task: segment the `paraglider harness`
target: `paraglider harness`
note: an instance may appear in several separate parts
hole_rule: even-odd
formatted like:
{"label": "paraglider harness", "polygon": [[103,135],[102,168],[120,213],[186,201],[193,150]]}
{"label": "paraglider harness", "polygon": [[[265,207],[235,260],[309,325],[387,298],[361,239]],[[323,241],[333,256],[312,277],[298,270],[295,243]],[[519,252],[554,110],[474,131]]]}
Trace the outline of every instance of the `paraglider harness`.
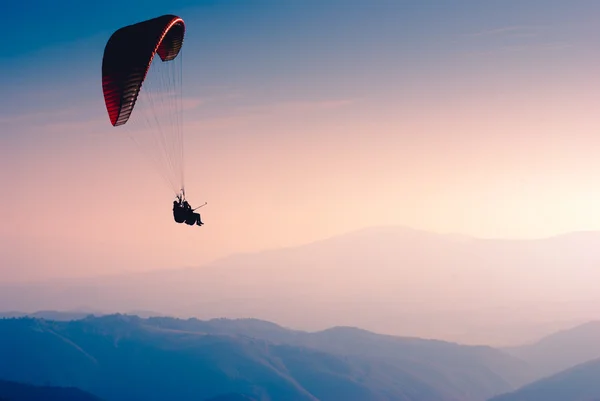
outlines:
{"label": "paraglider harness", "polygon": [[203,205],[193,209],[189,204],[185,198],[185,192],[182,190],[180,194],[176,195],[176,200],[173,201],[173,212],[174,220],[178,223],[185,223],[189,225],[197,225],[201,226],[204,224],[201,220],[200,214],[194,211],[206,205],[206,201]]}

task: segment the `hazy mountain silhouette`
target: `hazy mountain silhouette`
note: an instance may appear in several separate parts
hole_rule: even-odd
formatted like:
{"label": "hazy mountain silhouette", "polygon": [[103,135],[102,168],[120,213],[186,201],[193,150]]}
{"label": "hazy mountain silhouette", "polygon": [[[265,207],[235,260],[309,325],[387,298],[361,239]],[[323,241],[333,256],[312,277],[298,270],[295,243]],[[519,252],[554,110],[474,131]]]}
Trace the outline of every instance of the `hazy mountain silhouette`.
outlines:
{"label": "hazy mountain silhouette", "polygon": [[0,359],[10,363],[0,365],[0,378],[31,383],[76,386],[110,401],[138,400],[155,401],[168,399],[189,400],[246,396],[260,400],[267,396],[271,399],[336,401],[343,400],[478,401],[515,389],[529,374],[521,362],[499,351],[486,347],[473,347],[435,341],[382,336],[356,329],[339,328],[317,333],[289,331],[275,325],[254,320],[236,321],[217,320],[209,322],[158,318],[146,319],[130,316],[116,316],[90,317],[79,321],[57,322],[26,318],[0,320]]}
{"label": "hazy mountain silhouette", "polygon": [[27,384],[0,380],[0,401],[102,401],[101,399],[81,390],[74,388],[70,388],[46,386],[35,386]]}
{"label": "hazy mountain silhouette", "polygon": [[[207,321],[192,319],[184,320],[164,317],[147,319],[147,324],[164,329],[226,335],[233,334],[266,340],[272,342],[311,348],[344,356],[351,355],[382,359],[392,359],[396,361],[424,363],[434,366],[455,366],[457,371],[463,366],[480,366],[469,374],[489,369],[497,374],[511,386],[517,387],[537,377],[527,364],[491,347],[483,346],[466,346],[448,342],[377,334],[365,330],[349,327],[337,327],[313,333],[296,330],[289,330],[275,324],[255,319],[214,319]],[[480,379],[489,380],[488,375]],[[448,373],[451,377],[455,372]]]}
{"label": "hazy mountain silhouette", "polygon": [[77,320],[82,319],[90,315],[94,315],[92,313],[75,311],[71,312],[53,311],[48,310],[46,311],[39,311],[31,313],[19,312],[15,311],[5,312],[0,312],[0,318],[25,317],[39,318],[41,319],[61,321]]}
{"label": "hazy mountain silhouette", "polygon": [[578,365],[567,370],[535,382],[524,387],[516,391],[491,398],[489,401],[596,401],[600,401],[600,358],[583,364]]}
{"label": "hazy mountain silhouette", "polygon": [[245,395],[239,394],[224,394],[226,395],[222,395],[205,400],[206,401],[259,401],[256,399]]}
{"label": "hazy mountain silhouette", "polygon": [[[92,305],[105,311],[154,310],[163,315],[211,317],[254,317],[308,330],[319,330],[333,326],[357,326],[378,332],[441,339],[473,344],[516,345],[597,317],[600,309],[600,295],[594,283],[600,282],[600,252],[600,233],[578,233],[537,240],[512,240],[478,239],[461,236],[436,234],[399,227],[384,227],[363,230],[301,246],[232,256],[202,267],[72,281],[61,283],[0,286],[0,305],[16,310],[35,310],[42,307],[62,310],[81,305]],[[556,301],[569,298],[569,303]]]}
{"label": "hazy mountain silhouette", "polygon": [[[30,313],[13,311],[4,312],[0,311],[0,318],[4,318],[29,317],[49,320],[62,321],[79,320],[89,316],[103,316],[112,313],[107,313],[96,310],[82,310],[66,311],[46,310],[43,310]],[[142,317],[150,317],[163,316],[160,313],[146,310],[133,310],[127,312],[127,314]]]}
{"label": "hazy mountain silhouette", "polygon": [[600,357],[600,321],[594,321],[566,330],[561,331],[548,336],[535,343],[518,347],[506,348],[507,352],[528,362],[542,376],[547,376],[574,366]]}

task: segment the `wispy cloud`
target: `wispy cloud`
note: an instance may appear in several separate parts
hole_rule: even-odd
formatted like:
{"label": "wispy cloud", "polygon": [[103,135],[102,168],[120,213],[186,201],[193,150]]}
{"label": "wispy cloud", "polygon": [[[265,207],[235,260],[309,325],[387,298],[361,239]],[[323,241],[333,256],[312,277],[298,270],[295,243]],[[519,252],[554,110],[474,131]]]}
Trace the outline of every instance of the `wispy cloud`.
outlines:
{"label": "wispy cloud", "polygon": [[464,34],[463,36],[472,37],[483,37],[498,36],[502,35],[507,36],[530,37],[539,35],[544,27],[542,26],[528,25],[516,26],[507,26],[495,28],[492,28],[474,32]]}
{"label": "wispy cloud", "polygon": [[[0,115],[0,124],[7,125],[13,125],[43,127],[50,129],[60,128],[61,129],[66,129],[70,127],[81,127],[91,123],[109,123],[104,103],[95,101],[96,102],[88,102],[67,108],[52,110],[40,110],[15,114],[8,114]],[[183,112],[197,109],[211,100],[199,97],[184,97],[181,104]],[[138,99],[138,103],[141,113],[143,105],[143,100]],[[161,109],[155,109],[158,115],[162,114]],[[133,113],[139,109],[136,107]]]}
{"label": "wispy cloud", "polygon": [[300,109],[303,110],[320,110],[335,109],[344,107],[349,105],[354,104],[359,100],[353,98],[351,99],[335,99],[327,100],[305,101],[296,101],[284,102],[280,104],[280,107],[283,107],[287,109],[296,110]]}
{"label": "wispy cloud", "polygon": [[287,113],[302,113],[314,111],[321,111],[325,110],[338,109],[357,103],[359,99],[351,98],[344,98],[340,99],[328,99],[306,100],[290,100],[277,102],[254,106],[247,106],[242,108],[242,111],[252,113],[264,114]]}
{"label": "wispy cloud", "polygon": [[541,25],[510,25],[482,30],[458,35],[462,39],[456,39],[456,43],[461,42],[475,48],[467,53],[474,55],[489,55],[543,50],[560,50],[572,47],[572,44],[559,38],[551,38],[545,30],[549,27]]}
{"label": "wispy cloud", "polygon": [[66,119],[75,117],[77,114],[78,108],[73,107],[68,109],[57,110],[41,111],[27,112],[18,114],[6,115],[0,115],[0,124],[10,124],[33,123],[38,123],[42,122],[55,121],[57,120],[62,121]]}
{"label": "wispy cloud", "polygon": [[192,110],[197,108],[201,106],[202,105],[207,103],[207,100],[203,98],[187,97],[182,99],[182,108],[184,111],[187,110]]}
{"label": "wispy cloud", "polygon": [[560,50],[567,49],[573,47],[571,43],[564,41],[553,41],[549,42],[530,44],[524,44],[504,45],[496,47],[492,49],[470,52],[470,54],[479,56],[484,55],[495,55],[505,53],[513,53],[530,51],[534,49],[541,50]]}
{"label": "wispy cloud", "polygon": [[[342,98],[303,100],[289,100],[256,105],[252,103],[252,99],[245,99],[239,92],[211,97],[187,97],[183,99],[184,123],[184,130],[207,129],[224,129],[242,126],[246,124],[271,118],[279,119],[286,116],[302,115],[330,110],[340,109],[357,103],[360,99],[352,98]],[[45,136],[58,134],[67,135],[77,132],[79,136],[86,137],[104,135],[112,130],[103,103],[94,102],[94,104],[85,104],[60,110],[40,111],[9,116],[0,116],[0,124],[9,124],[20,127],[29,132]],[[244,100],[241,105],[224,107],[214,114],[209,112],[199,115],[193,112],[201,109],[204,105],[230,99],[240,99]],[[131,123],[125,130],[133,132],[142,131],[149,129],[146,123],[138,123],[140,119],[144,120],[141,108],[136,116],[132,116]],[[169,110],[149,111],[156,114],[159,119],[167,118],[162,114]]]}
{"label": "wispy cloud", "polygon": [[186,116],[185,128],[186,132],[198,131],[232,129],[243,129],[249,125],[273,119],[279,121],[283,118],[322,112],[330,110],[339,110],[357,103],[361,100],[353,98],[343,98],[341,99],[301,100],[294,100],[275,102],[258,105],[246,104],[224,110],[216,114],[211,114],[200,116]]}

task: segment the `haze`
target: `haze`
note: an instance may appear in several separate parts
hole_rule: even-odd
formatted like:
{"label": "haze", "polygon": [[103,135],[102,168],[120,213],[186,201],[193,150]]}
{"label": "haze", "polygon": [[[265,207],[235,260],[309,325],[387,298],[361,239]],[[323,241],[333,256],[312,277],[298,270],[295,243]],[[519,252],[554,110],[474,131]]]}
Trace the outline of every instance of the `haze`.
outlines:
{"label": "haze", "polygon": [[[514,344],[586,320],[600,318],[595,283],[600,282],[600,217],[598,92],[600,88],[600,3],[581,0],[437,1],[332,0],[324,1],[155,1],[119,2],[108,0],[102,3],[32,2],[1,4],[0,13],[12,50],[0,53],[0,182],[3,188],[0,203],[0,310],[89,309],[105,311],[149,310],[181,316],[265,318],[297,328],[316,329],[342,324],[386,332],[477,343]],[[174,224],[171,211],[173,195],[127,139],[116,134],[110,125],[101,92],[100,65],[107,38],[119,27],[166,13],[181,15],[186,22],[184,77],[187,194],[193,203],[209,202],[202,210],[203,228]],[[301,247],[331,237],[323,246]]]}

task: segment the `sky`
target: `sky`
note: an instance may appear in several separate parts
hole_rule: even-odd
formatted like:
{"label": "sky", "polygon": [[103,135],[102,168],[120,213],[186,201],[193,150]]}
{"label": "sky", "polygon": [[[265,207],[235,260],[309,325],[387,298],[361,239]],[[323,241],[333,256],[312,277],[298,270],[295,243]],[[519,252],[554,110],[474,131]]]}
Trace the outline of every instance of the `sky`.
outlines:
{"label": "sky", "polygon": [[[108,274],[199,265],[230,254],[296,245],[370,226],[401,225],[436,232],[449,232],[489,238],[535,238],[582,230],[600,230],[600,144],[598,108],[600,89],[600,5],[597,1],[519,0],[497,1],[312,0],[128,1],[81,2],[3,1],[0,12],[10,49],[0,54],[0,148],[1,218],[0,280],[7,282]],[[179,14],[186,22],[183,75],[186,194],[193,206],[208,202],[201,210],[204,227],[174,224],[171,212],[173,194],[134,146],[109,123],[101,90],[101,59],[106,41],[117,28],[167,13]]]}

